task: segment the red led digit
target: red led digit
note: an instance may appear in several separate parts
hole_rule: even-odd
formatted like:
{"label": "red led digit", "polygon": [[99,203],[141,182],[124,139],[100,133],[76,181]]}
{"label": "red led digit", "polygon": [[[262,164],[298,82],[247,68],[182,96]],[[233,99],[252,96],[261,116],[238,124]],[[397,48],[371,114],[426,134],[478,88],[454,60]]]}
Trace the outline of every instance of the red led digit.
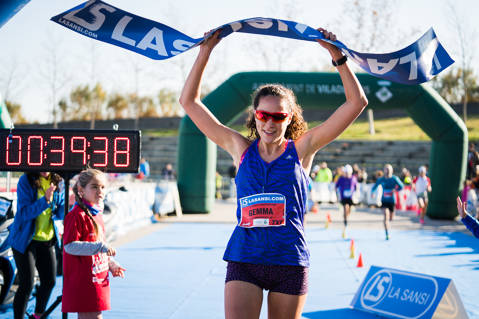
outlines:
{"label": "red led digit", "polygon": [[[41,166],[43,162],[43,137],[41,136],[29,136],[27,140],[27,164],[30,166]],[[32,161],[31,156],[32,158],[32,153],[37,150],[36,148],[32,148],[32,145],[34,140],[38,140],[39,142],[39,161],[37,162]]]}
{"label": "red led digit", "polygon": [[[87,143],[86,142],[86,138],[82,136],[73,136],[71,139],[71,152],[74,153],[78,153],[83,154],[83,160],[82,164],[85,165],[86,165],[86,147]],[[74,144],[76,140],[80,141],[81,145],[82,145],[81,148],[74,148]]]}
{"label": "red led digit", "polygon": [[104,156],[104,162],[102,163],[94,163],[93,166],[96,167],[106,167],[108,162],[108,141],[107,137],[94,137],[94,140],[97,141],[102,141],[104,142],[104,146],[102,150],[94,150],[93,153],[96,154],[103,154]]}
{"label": "red led digit", "polygon": [[64,155],[65,144],[65,140],[63,136],[53,136],[49,139],[54,140],[60,140],[61,148],[59,149],[52,149],[51,148],[50,153],[60,153],[61,158],[60,162],[51,162],[50,165],[55,166],[62,166],[64,165],[64,161],[65,153]]}
{"label": "red led digit", "polygon": [[[6,164],[10,166],[16,165],[20,165],[22,159],[22,155],[21,152],[22,148],[21,137],[16,135],[12,135],[14,136],[7,136],[6,139]],[[18,162],[16,162],[10,161],[10,147],[11,145],[13,150],[13,142],[16,138],[18,141],[18,152],[17,156],[18,158]]]}
{"label": "red led digit", "polygon": [[[127,167],[129,166],[130,156],[130,142],[129,138],[125,137],[116,137],[114,140],[114,166],[117,167]],[[118,155],[120,155],[125,153],[126,161],[124,164],[119,163],[118,160]],[[126,142],[126,146],[124,150],[123,149],[119,149],[119,143],[117,142],[122,142],[122,141]]]}

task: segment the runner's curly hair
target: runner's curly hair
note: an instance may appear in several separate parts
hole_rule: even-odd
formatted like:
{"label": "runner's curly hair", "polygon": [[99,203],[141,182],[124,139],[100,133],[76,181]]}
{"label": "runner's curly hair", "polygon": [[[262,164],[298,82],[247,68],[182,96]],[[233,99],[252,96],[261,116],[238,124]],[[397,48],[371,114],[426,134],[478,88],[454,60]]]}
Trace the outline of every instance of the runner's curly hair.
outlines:
{"label": "runner's curly hair", "polygon": [[246,126],[249,130],[248,139],[252,140],[260,137],[257,131],[254,113],[258,106],[261,98],[267,96],[276,96],[286,100],[290,107],[290,111],[292,114],[292,119],[286,130],[284,137],[288,139],[296,140],[307,131],[308,127],[302,116],[302,108],[298,105],[296,97],[293,91],[279,84],[267,84],[258,87],[252,96],[253,104],[248,118],[246,122]]}

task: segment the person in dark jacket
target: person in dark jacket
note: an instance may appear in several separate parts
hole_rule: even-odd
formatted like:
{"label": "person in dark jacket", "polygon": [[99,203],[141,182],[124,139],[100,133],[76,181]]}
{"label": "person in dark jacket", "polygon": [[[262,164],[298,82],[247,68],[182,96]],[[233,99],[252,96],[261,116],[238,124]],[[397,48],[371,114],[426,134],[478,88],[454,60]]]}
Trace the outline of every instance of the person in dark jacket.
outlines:
{"label": "person in dark jacket", "polygon": [[25,315],[27,304],[34,285],[35,267],[39,273],[40,285],[37,291],[34,316],[39,318],[45,310],[52,291],[55,285],[56,271],[55,245],[58,241],[58,232],[55,226],[54,219],[63,219],[64,209],[64,198],[58,189],[61,178],[58,174],[46,172],[39,173],[26,173],[20,177],[17,187],[17,211],[13,223],[10,228],[8,241],[12,248],[15,261],[18,270],[19,286],[14,298],[13,306],[15,319],[23,319]]}

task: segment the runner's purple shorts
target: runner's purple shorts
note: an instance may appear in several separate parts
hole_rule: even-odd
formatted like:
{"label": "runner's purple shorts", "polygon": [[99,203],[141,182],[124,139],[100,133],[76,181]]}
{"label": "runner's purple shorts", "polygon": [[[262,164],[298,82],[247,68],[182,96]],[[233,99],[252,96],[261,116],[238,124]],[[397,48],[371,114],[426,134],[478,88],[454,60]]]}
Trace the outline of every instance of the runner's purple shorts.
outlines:
{"label": "runner's purple shorts", "polygon": [[233,262],[229,261],[227,267],[226,282],[237,280],[251,283],[265,290],[292,295],[303,295],[307,293],[308,287],[308,268],[300,266],[278,265],[265,265]]}

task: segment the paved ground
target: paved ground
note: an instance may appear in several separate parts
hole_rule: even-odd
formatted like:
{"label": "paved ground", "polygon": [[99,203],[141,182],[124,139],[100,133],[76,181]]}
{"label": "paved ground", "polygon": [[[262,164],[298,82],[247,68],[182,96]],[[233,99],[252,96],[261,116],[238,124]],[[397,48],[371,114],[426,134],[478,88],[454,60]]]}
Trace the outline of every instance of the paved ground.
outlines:
{"label": "paved ground", "polygon": [[[311,252],[310,289],[303,318],[377,318],[371,315],[349,309],[349,304],[371,265],[395,268],[453,279],[470,318],[479,318],[479,307],[477,300],[479,281],[479,242],[466,231],[459,221],[434,221],[426,219],[426,226],[420,226],[414,212],[399,212],[394,222],[391,241],[385,241],[382,226],[382,215],[380,209],[356,208],[351,217],[349,237],[355,241],[356,251],[355,258],[350,258],[350,240],[341,238],[342,216],[336,205],[324,205],[318,214],[308,214],[306,220],[306,235]],[[235,225],[234,204],[228,201],[220,201],[215,204],[213,212],[206,215],[184,215],[180,217],[164,217],[160,222],[131,233],[114,243],[118,248],[118,259],[127,269],[126,279],[112,279],[112,310],[104,313],[104,318],[170,318],[174,319],[203,318],[223,318],[223,294],[225,266],[222,256],[227,241]],[[325,229],[325,213],[330,213],[334,223]],[[364,267],[356,267],[359,253],[363,255]],[[61,294],[61,277],[58,281],[54,296]],[[0,318],[11,318],[11,311],[0,314]],[[58,309],[51,318],[62,318]],[[263,311],[261,318],[267,318],[267,313]],[[77,316],[70,314],[70,319]]]}
{"label": "paved ground", "polygon": [[[461,221],[434,220],[426,218],[426,222],[424,226],[420,224],[417,216],[415,212],[407,211],[397,211],[392,225],[393,229],[400,230],[421,230],[444,231],[463,231],[467,233]],[[208,214],[185,214],[180,217],[173,216],[162,219],[161,223],[192,222],[221,223],[236,223],[235,206],[235,202],[228,200],[220,200],[215,202],[214,210]],[[349,226],[353,229],[357,228],[368,229],[382,228],[383,215],[381,209],[365,207],[355,207],[349,219]],[[325,225],[326,217],[326,213],[329,212],[332,219],[331,228],[343,228],[343,216],[337,204],[321,204],[319,213],[308,213],[306,217],[306,223],[317,226],[320,225]]]}

